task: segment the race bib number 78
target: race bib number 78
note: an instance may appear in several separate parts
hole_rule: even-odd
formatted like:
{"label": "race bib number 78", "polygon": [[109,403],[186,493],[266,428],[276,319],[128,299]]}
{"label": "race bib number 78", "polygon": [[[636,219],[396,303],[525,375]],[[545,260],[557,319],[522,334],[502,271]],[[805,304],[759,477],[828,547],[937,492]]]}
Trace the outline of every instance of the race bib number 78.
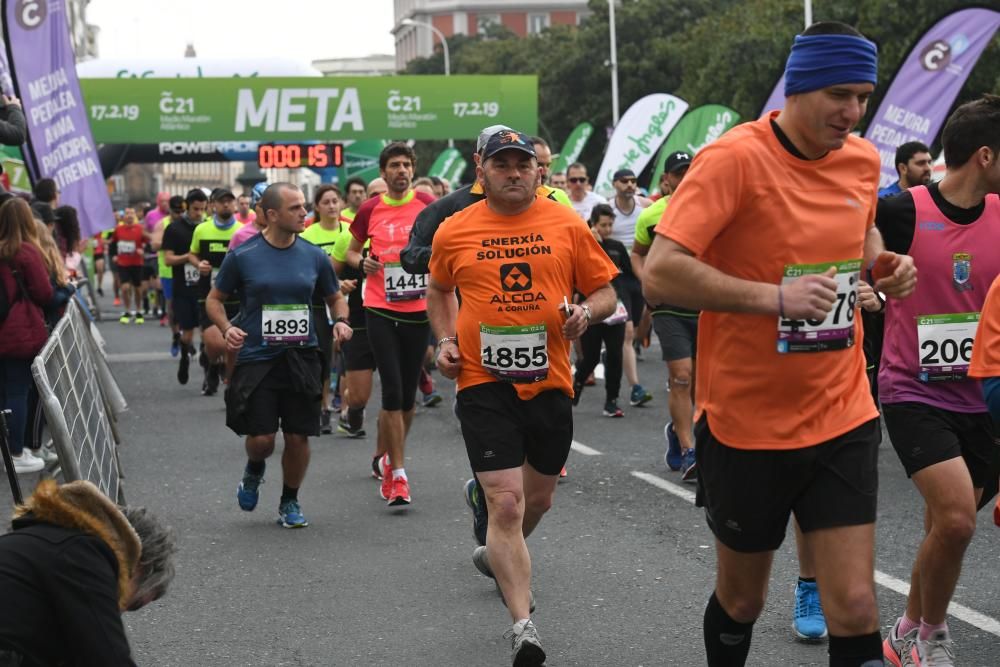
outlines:
{"label": "race bib number 78", "polygon": [[862,261],[858,259],[831,263],[787,265],[784,270],[781,283],[783,287],[789,285],[801,276],[824,273],[831,267],[836,267],[837,272],[834,276],[837,286],[836,299],[831,310],[824,319],[798,320],[778,317],[777,348],[778,353],[814,352],[846,349],[854,345],[854,325],[857,307],[857,289]]}

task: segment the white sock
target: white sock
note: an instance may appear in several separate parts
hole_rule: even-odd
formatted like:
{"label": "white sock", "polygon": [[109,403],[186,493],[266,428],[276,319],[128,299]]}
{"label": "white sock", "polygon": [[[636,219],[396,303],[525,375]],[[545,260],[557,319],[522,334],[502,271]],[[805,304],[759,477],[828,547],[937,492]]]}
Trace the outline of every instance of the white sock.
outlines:
{"label": "white sock", "polygon": [[404,468],[397,469],[392,469],[392,477],[395,481],[395,479],[408,479]]}
{"label": "white sock", "polygon": [[526,624],[530,622],[530,618],[526,618],[520,620],[513,624],[513,629],[515,634],[518,635],[522,632]]}

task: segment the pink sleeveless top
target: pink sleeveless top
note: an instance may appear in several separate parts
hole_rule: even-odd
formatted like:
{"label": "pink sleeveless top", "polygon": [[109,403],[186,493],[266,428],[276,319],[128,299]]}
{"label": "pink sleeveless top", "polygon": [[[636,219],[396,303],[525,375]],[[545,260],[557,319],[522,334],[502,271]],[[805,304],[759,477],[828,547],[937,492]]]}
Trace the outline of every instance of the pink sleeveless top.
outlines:
{"label": "pink sleeveless top", "polygon": [[902,300],[890,299],[886,305],[883,355],[879,375],[879,398],[882,403],[919,402],[955,412],[970,413],[986,412],[980,382],[965,376],[971,356],[972,342],[978,317],[991,284],[1000,271],[1000,198],[994,194],[987,195],[984,213],[972,224],[960,225],[948,219],[939,209],[925,186],[910,188],[916,211],[914,236],[910,251],[918,271],[918,285],[910,297]]}

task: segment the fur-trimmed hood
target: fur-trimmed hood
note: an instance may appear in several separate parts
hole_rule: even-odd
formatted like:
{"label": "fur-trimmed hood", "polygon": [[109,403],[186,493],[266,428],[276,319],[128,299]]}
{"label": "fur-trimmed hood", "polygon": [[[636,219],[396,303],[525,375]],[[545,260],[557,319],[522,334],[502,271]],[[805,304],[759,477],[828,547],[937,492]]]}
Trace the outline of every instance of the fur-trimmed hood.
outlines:
{"label": "fur-trimmed hood", "polygon": [[20,519],[34,520],[80,531],[98,537],[110,547],[118,562],[118,601],[120,610],[126,609],[130,592],[129,583],[138,568],[141,552],[141,540],[122,511],[93,484],[87,481],[75,481],[59,486],[52,480],[44,480],[39,484],[34,493],[26,502],[15,509],[14,518],[16,523]]}

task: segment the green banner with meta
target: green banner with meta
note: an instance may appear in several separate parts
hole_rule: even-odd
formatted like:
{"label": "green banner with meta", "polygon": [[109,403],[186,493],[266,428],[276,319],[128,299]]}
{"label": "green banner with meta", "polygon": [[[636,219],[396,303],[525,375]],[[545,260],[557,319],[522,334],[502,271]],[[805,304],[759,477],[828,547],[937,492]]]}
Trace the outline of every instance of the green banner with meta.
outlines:
{"label": "green banner with meta", "polygon": [[368,139],[474,139],[484,127],[500,123],[532,135],[538,131],[538,85],[536,76],[506,75],[407,76],[361,77],[116,79],[80,79],[94,140],[99,143],[153,143],[173,141],[332,141]]}

